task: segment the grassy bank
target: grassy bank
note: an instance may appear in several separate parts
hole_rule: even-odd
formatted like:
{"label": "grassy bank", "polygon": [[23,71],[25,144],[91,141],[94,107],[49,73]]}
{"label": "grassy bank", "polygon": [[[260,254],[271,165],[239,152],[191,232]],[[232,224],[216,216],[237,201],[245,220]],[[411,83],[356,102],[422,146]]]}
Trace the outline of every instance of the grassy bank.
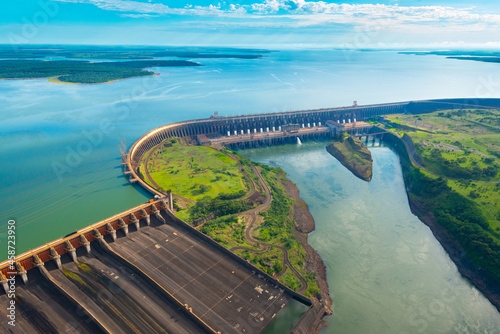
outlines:
{"label": "grassy bank", "polygon": [[[311,296],[319,291],[316,281],[314,273],[306,271],[304,267],[306,259],[306,254],[304,248],[296,239],[295,233],[299,233],[295,230],[296,223],[293,218],[293,208],[294,200],[286,195],[285,184],[286,180],[286,173],[280,168],[273,168],[266,165],[258,164],[261,168],[261,174],[265,180],[271,191],[273,200],[269,209],[261,213],[263,220],[257,228],[255,237],[262,242],[269,243],[281,246],[287,249],[289,260],[291,264],[307,282],[306,296]],[[296,281],[291,278],[286,279],[284,276],[288,275],[295,276],[292,271],[287,271],[280,279],[283,283],[290,282],[296,282],[288,286],[296,290],[300,285],[297,286]]]}
{"label": "grassy bank", "polygon": [[[421,205],[418,216],[432,219],[446,230],[449,236],[465,251],[467,258],[500,284],[500,186],[498,182],[498,147],[494,144],[498,138],[495,125],[491,125],[491,116],[500,115],[497,110],[459,111],[454,110],[421,115],[394,115],[388,118],[393,122],[385,128],[396,127],[395,132],[401,134],[405,133],[411,136],[417,152],[422,158],[422,164],[429,172],[412,165],[405,147],[396,135],[389,135],[383,139],[390,143],[400,155],[409,196],[412,201]],[[400,125],[413,127],[413,130],[396,128]],[[474,148],[470,147],[472,142],[476,144]],[[481,180],[472,180],[477,176]],[[460,172],[462,177],[456,178]]]}
{"label": "grassy bank", "polygon": [[[472,201],[479,207],[493,233],[492,234],[496,239],[500,238],[500,176],[500,110],[451,110],[449,111],[441,111],[423,115],[392,115],[387,117],[396,128],[395,132],[408,134],[411,138],[416,149],[416,153],[422,158],[422,166],[430,172],[424,174],[431,178],[441,177],[452,190]],[[403,130],[397,129],[398,125],[411,126],[413,130]]]}
{"label": "grassy bank", "polygon": [[[224,200],[243,196],[249,190],[243,175],[238,169],[239,163],[223,153],[208,147],[181,145],[177,139],[164,141],[160,149],[153,148],[154,152],[149,152],[144,156],[140,170],[144,180],[154,187],[153,179],[158,186],[164,190],[172,189],[176,194],[196,202],[204,199],[204,203],[217,198]],[[152,179],[147,177],[146,168],[147,159],[147,170]]]}

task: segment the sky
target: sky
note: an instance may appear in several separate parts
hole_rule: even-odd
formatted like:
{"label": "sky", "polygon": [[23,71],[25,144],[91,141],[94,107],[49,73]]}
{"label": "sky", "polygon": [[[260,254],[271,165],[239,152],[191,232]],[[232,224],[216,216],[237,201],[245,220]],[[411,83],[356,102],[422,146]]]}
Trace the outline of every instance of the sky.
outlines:
{"label": "sky", "polygon": [[336,47],[360,49],[377,48],[421,48],[438,49],[461,48],[500,48],[500,2],[496,0],[449,0],[443,1],[413,0],[308,1],[302,0],[237,0],[233,2],[205,0],[200,1],[156,0],[23,0],[19,1],[0,1],[0,44],[55,44],[130,45],[206,46],[305,47]]}

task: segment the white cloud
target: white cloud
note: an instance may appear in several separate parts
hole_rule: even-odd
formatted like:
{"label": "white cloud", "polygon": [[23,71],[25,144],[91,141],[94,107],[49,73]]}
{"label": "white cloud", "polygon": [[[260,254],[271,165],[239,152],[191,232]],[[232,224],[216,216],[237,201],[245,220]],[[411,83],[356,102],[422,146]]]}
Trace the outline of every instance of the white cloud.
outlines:
{"label": "white cloud", "polygon": [[413,30],[424,25],[426,29],[441,29],[453,31],[474,31],[491,29],[500,27],[500,14],[480,14],[473,8],[458,8],[447,6],[408,6],[373,4],[338,4],[321,1],[289,0],[268,0],[248,5],[230,4],[223,7],[219,4],[204,6],[186,5],[181,8],[173,8],[161,3],[149,3],[130,0],[54,0],[64,2],[92,4],[104,10],[119,12],[122,16],[137,18],[148,17],[160,15],[176,15],[206,17],[228,17],[238,19],[247,19],[239,22],[251,26],[255,26],[255,21],[260,22],[262,27],[272,25],[280,26],[287,24],[292,27],[318,26],[332,24],[344,24],[359,27],[376,24],[381,29],[400,29]]}

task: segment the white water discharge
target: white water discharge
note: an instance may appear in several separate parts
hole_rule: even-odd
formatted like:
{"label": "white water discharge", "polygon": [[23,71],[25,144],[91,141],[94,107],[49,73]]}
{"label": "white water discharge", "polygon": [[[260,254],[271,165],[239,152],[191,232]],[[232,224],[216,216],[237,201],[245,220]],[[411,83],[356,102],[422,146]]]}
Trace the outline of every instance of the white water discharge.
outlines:
{"label": "white water discharge", "polygon": [[302,143],[299,137],[297,137],[297,143],[298,145],[302,145]]}

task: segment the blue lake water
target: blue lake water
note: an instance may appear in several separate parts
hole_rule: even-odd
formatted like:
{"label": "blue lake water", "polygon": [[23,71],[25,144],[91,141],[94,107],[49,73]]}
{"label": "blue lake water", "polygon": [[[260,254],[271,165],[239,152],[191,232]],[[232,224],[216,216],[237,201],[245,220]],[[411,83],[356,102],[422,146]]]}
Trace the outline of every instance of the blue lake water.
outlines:
{"label": "blue lake water", "polygon": [[[127,182],[120,169],[120,144],[123,140],[129,146],[144,133],[162,124],[188,119],[209,117],[215,110],[221,115],[230,115],[351,105],[353,100],[365,104],[447,97],[500,97],[500,91],[489,91],[483,87],[491,74],[498,71],[498,64],[453,60],[435,56],[400,55],[395,52],[348,52],[336,50],[272,52],[257,60],[227,59],[200,59],[204,67],[188,68],[156,68],[159,76],[132,79],[101,85],[66,85],[49,83],[46,79],[0,81],[0,186],[0,258],[6,258],[6,227],[8,219],[15,219],[17,224],[17,252],[23,252],[146,201],[150,195]],[[404,295],[406,281],[402,280],[393,294],[385,294],[386,290],[368,289],[367,281],[354,282],[347,273],[354,271],[361,278],[364,270],[376,270],[379,274],[372,287],[394,281],[393,276],[404,273],[404,265],[395,272],[385,267],[377,268],[369,267],[371,250],[368,240],[378,240],[369,231],[375,227],[346,224],[343,232],[320,241],[335,230],[321,209],[327,203],[338,203],[334,197],[359,207],[367,204],[360,197],[367,185],[350,182],[342,172],[334,177],[331,184],[319,184],[329,192],[318,192],[318,198],[303,191],[304,198],[310,205],[319,229],[326,233],[311,235],[311,242],[327,262],[332,291],[336,303],[331,329],[338,328],[340,332],[370,332],[369,324],[387,322],[381,313],[405,318],[404,310],[375,305],[419,305],[419,300],[427,305],[442,292],[436,289],[429,295],[421,294],[427,288],[423,285],[415,290],[413,297]],[[419,240],[404,246],[398,238],[398,225],[383,225],[393,247],[399,245],[401,252],[412,252],[414,248],[426,247],[426,256],[447,258],[429,232],[425,238],[434,242],[428,245]],[[440,276],[424,268],[422,276],[471,288],[460,277],[449,261],[436,264],[444,273]],[[327,176],[318,174],[325,157],[317,159],[319,166],[304,164],[313,177],[320,179]],[[474,303],[460,295],[454,301],[473,314]],[[337,207],[339,213],[354,215],[344,219],[358,221],[350,206]],[[353,243],[359,246],[359,252],[343,253],[343,243]],[[397,205],[410,216],[404,195]],[[372,301],[365,309],[353,308],[361,301]],[[484,308],[489,303],[476,291],[476,297]],[[491,323],[498,327],[499,313],[493,313]],[[393,161],[383,163],[384,168],[396,168],[397,162]],[[491,327],[481,323],[481,331],[468,331],[486,333]],[[340,292],[355,291],[357,295],[344,297]],[[412,227],[425,228],[412,217]],[[405,266],[417,266],[417,258]],[[298,176],[290,172],[291,180]],[[386,219],[379,215],[372,219]],[[282,151],[276,148],[276,156]]]}

